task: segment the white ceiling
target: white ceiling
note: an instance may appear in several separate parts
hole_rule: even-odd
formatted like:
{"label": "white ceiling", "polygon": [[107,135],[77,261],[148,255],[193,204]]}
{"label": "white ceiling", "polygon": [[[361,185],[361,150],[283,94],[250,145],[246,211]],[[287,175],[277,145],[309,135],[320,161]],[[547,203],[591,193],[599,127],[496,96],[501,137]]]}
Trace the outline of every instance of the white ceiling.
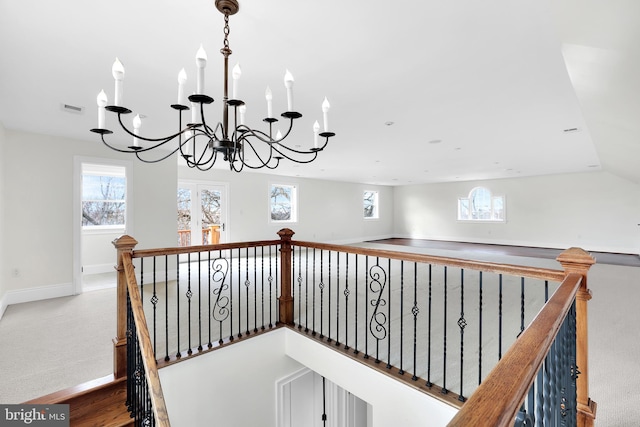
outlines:
{"label": "white ceiling", "polygon": [[[636,0],[484,0],[383,1],[379,0],[240,0],[240,12],[230,18],[231,65],[241,63],[240,97],[247,102],[247,123],[260,128],[267,109],[263,93],[268,84],[274,92],[274,111],[284,111],[286,103],[283,75],[286,67],[295,75],[295,108],[305,116],[294,125],[293,144],[312,145],[312,122],[322,121],[321,102],[326,95],[331,102],[330,121],[336,136],[314,164],[280,166],[280,174],[390,185],[499,178],[601,170],[605,170],[640,183],[640,3]],[[212,110],[218,113],[222,96],[222,15],[215,9],[214,0],[0,0],[0,120],[6,128],[84,139],[87,144],[101,144],[98,136],[88,131],[97,125],[96,96],[102,88],[113,101],[112,64],[116,56],[125,64],[124,105],[145,116],[142,133],[154,137],[176,130],[175,112],[168,106],[176,101],[178,71],[184,66],[188,75],[188,94],[195,89],[195,53],[202,42],[209,58],[206,71],[207,93],[217,100]],[[85,107],[82,115],[62,111],[61,104]],[[108,127],[115,129],[115,119],[108,116]],[[130,138],[112,139],[126,144]]]}

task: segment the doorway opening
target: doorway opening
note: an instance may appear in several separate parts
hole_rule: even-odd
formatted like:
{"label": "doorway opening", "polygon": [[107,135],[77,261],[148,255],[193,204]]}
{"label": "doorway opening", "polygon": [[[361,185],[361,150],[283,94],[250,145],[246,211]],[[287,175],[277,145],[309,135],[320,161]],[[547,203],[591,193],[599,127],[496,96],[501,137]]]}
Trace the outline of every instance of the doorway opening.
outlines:
{"label": "doorway opening", "polygon": [[227,184],[221,184],[192,181],[179,181],[177,193],[177,238],[178,246],[192,246],[223,243],[227,242]]}

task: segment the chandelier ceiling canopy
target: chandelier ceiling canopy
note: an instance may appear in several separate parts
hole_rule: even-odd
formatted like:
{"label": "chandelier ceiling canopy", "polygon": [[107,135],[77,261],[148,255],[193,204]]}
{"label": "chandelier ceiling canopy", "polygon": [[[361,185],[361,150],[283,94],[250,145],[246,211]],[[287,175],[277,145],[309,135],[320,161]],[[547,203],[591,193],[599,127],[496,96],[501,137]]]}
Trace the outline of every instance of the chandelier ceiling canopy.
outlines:
{"label": "chandelier ceiling canopy", "polygon": [[[228,163],[231,170],[239,172],[246,167],[250,169],[275,169],[283,158],[300,164],[313,162],[335,134],[329,130],[328,112],[331,107],[326,97],[321,105],[323,126],[316,120],[313,126],[313,147],[306,150],[300,148],[300,144],[288,145],[283,142],[291,133],[294,121],[303,116],[294,107],[294,77],[287,69],[284,76],[284,84],[287,96],[287,111],[280,114],[288,129],[283,133],[279,130],[274,133],[274,125],[280,120],[274,117],[272,106],[273,93],[268,86],[265,92],[267,115],[264,119],[264,131],[245,125],[245,102],[237,97],[241,70],[238,64],[233,68],[230,76],[228,60],[232,53],[228,40],[230,32],[229,17],[239,12],[238,0],[215,0],[216,7],[224,16],[224,33],[223,46],[220,51],[224,58],[222,117],[216,124],[206,120],[206,106],[214,102],[213,98],[205,94],[205,71],[207,55],[202,46],[196,51],[196,88],[194,93],[185,98],[187,74],[184,68],[178,73],[178,89],[177,102],[169,106],[177,112],[177,128],[175,133],[159,138],[144,137],[140,133],[142,121],[139,113],[134,116],[129,127],[122,119],[133,111],[123,105],[123,84],[125,73],[123,64],[116,58],[112,68],[115,85],[113,104],[109,105],[107,94],[103,90],[97,95],[98,115],[98,126],[90,131],[100,135],[104,144],[113,150],[134,155],[143,162],[154,163],[170,158],[174,153],[179,153],[189,167],[208,171],[220,160]],[[106,111],[116,114],[121,129],[132,137],[132,145],[122,148],[107,142],[106,136],[114,132],[106,128]],[[182,116],[191,111],[190,120],[186,121]],[[229,98],[229,77],[232,81],[232,92]]]}

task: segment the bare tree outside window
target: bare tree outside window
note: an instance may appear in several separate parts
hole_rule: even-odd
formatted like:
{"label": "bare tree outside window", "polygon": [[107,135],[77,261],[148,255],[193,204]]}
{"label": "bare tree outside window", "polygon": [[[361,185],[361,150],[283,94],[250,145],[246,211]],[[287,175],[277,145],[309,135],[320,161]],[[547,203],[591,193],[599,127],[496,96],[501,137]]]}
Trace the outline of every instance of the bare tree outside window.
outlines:
{"label": "bare tree outside window", "polygon": [[296,196],[295,187],[287,185],[272,185],[270,192],[270,217],[272,221],[296,221],[295,213],[296,199],[295,201]]}
{"label": "bare tree outside window", "polygon": [[82,193],[82,227],[110,226],[125,226],[126,206],[125,202],[126,194],[126,178],[119,176],[110,176],[83,174]]}
{"label": "bare tree outside window", "polygon": [[363,198],[364,218],[378,218],[378,191],[364,191]]}

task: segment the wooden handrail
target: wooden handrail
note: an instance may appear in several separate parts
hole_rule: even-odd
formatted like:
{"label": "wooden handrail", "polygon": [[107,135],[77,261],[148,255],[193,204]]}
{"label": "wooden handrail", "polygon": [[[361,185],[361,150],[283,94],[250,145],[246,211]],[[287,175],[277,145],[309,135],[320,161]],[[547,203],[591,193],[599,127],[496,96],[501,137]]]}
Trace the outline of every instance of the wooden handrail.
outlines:
{"label": "wooden handrail", "polygon": [[282,240],[266,240],[264,241],[238,242],[208,245],[202,245],[183,247],[172,247],[138,250],[132,251],[132,258],[137,258],[181,254],[203,252],[222,250],[237,249],[274,245],[279,245]]}
{"label": "wooden handrail", "polygon": [[170,427],[170,424],[154,355],[153,347],[151,341],[148,329],[136,278],[134,268],[131,257],[131,253],[125,251],[122,255],[131,306],[136,327],[137,337],[139,341],[143,364],[150,394],[151,401],[155,419],[155,425],[159,427]]}
{"label": "wooden handrail", "polygon": [[566,274],[564,270],[543,268],[478,261],[467,260],[455,258],[436,256],[406,252],[366,248],[352,246],[320,243],[301,241],[291,241],[291,245],[296,246],[351,253],[360,255],[377,256],[385,258],[430,264],[451,266],[474,270],[480,270],[485,272],[500,273],[538,279],[561,282],[564,278]]}
{"label": "wooden handrail", "polygon": [[451,427],[484,425],[491,426],[512,426],[516,415],[522,404],[561,326],[575,299],[582,282],[582,275],[575,273],[570,273],[533,321],[505,354],[501,360],[484,380],[447,426]]}

